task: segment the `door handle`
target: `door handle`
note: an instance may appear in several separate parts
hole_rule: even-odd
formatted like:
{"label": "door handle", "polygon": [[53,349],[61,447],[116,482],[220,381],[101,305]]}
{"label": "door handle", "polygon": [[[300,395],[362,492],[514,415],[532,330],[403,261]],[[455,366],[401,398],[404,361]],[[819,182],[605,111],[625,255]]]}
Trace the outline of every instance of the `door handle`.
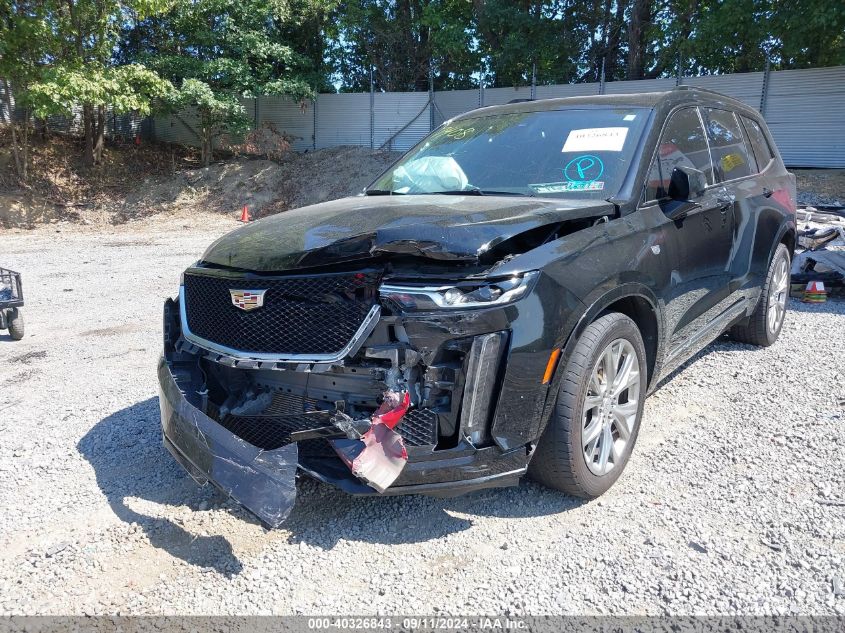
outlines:
{"label": "door handle", "polygon": [[735,201],[735,196],[727,192],[720,192],[716,197],[721,213],[725,214]]}

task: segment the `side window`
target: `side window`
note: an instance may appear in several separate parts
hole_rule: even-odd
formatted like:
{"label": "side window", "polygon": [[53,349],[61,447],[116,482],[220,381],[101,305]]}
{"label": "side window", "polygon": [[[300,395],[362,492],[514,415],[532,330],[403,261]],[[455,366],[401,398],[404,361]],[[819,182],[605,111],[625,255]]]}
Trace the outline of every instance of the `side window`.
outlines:
{"label": "side window", "polygon": [[752,150],[757,162],[760,171],[764,170],[774,155],[766,138],[764,133],[759,124],[755,121],[746,117],[741,116],[742,121],[746,130]]}
{"label": "side window", "polygon": [[725,181],[748,176],[753,172],[749,154],[737,119],[733,112],[724,110],[705,108],[710,143],[713,162],[721,181]]}
{"label": "side window", "polygon": [[673,169],[677,166],[685,166],[697,169],[705,173],[708,184],[712,184],[714,180],[706,138],[696,108],[685,108],[672,114],[664,128],[659,142],[657,155],[648,172],[644,196],[646,200],[658,199],[666,197]]}

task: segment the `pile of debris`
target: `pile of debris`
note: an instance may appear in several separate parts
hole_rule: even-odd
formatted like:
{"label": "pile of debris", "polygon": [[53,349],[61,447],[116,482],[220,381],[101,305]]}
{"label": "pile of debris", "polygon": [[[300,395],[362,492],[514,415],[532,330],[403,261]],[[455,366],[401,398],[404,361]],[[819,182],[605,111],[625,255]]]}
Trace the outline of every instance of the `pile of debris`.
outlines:
{"label": "pile of debris", "polygon": [[794,257],[791,275],[791,294],[799,298],[804,297],[809,284],[821,284],[814,287],[814,292],[820,288],[829,296],[845,296],[845,207],[830,207],[818,208],[809,206],[797,209],[798,243],[799,252]]}

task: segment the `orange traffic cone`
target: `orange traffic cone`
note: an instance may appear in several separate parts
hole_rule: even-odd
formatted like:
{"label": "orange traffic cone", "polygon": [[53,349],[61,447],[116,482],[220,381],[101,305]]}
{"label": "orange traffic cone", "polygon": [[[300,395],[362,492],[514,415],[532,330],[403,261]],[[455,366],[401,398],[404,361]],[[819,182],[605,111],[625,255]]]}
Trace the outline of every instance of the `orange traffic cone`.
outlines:
{"label": "orange traffic cone", "polygon": [[803,296],[803,301],[807,303],[822,303],[826,301],[827,294],[823,282],[819,281],[812,281],[808,283]]}
{"label": "orange traffic cone", "polygon": [[250,221],[250,216],[249,212],[248,207],[247,205],[244,205],[242,211],[239,222],[240,221],[246,223]]}

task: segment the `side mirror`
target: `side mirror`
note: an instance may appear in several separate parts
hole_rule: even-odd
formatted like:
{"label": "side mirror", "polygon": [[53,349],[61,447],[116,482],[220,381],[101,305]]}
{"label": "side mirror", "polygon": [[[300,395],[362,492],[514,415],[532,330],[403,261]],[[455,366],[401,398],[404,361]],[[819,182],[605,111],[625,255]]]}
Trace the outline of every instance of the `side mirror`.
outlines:
{"label": "side mirror", "polygon": [[673,169],[667,194],[672,200],[683,202],[699,197],[704,191],[706,187],[706,180],[703,172],[694,168],[686,166],[678,166]]}

